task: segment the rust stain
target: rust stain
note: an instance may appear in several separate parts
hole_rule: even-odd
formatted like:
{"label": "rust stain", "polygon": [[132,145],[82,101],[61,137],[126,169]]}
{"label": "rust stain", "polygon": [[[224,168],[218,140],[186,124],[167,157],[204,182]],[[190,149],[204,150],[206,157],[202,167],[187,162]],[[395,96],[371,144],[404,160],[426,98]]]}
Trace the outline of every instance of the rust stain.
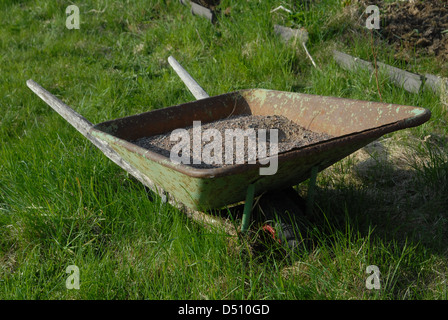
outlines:
{"label": "rust stain", "polygon": [[[244,200],[249,183],[255,183],[256,194],[284,187],[295,185],[309,178],[312,167],[317,166],[320,171],[340,160],[385,134],[424,123],[431,117],[429,110],[415,107],[347,99],[261,89],[249,89],[225,94],[97,124],[91,131],[92,135],[105,141],[137,169],[189,208],[200,210],[218,208]],[[327,133],[335,137],[329,140],[295,149],[278,155],[278,172],[271,176],[259,176],[260,164],[244,164],[212,169],[199,169],[184,165],[175,165],[167,158],[153,152],[141,148],[129,142],[142,137],[156,135],[192,125],[192,121],[199,120],[203,123],[225,118],[233,114],[282,115],[297,123],[314,131]]]}

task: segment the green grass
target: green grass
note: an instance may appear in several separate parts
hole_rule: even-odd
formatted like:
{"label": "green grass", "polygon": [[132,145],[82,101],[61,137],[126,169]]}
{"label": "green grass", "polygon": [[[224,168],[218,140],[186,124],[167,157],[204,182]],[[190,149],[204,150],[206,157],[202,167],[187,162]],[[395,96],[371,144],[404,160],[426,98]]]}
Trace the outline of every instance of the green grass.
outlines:
{"label": "green grass", "polygon": [[[231,7],[231,15],[220,15],[217,26],[193,15],[177,1],[84,1],[79,4],[81,23],[79,30],[67,30],[65,24],[67,2],[59,1],[1,1],[0,10],[0,299],[447,299],[447,168],[447,115],[439,96],[430,92],[411,94],[395,86],[381,76],[379,80],[383,102],[425,107],[432,111],[432,119],[422,126],[388,135],[380,141],[386,151],[362,150],[327,169],[318,176],[315,199],[316,209],[307,236],[314,244],[286,257],[276,243],[268,243],[262,252],[246,250],[253,240],[236,239],[233,243],[227,234],[208,230],[190,220],[182,213],[148,194],[144,187],[113,163],[26,87],[26,80],[33,79],[94,123],[194,100],[166,60],[172,54],[211,95],[247,88],[263,88],[376,101],[379,97],[374,77],[367,73],[343,71],[331,58],[331,49],[335,48],[372,61],[370,42],[362,28],[356,27],[339,1],[316,1],[306,7],[286,1],[222,1],[222,8]],[[278,22],[307,28],[311,34],[307,47],[322,71],[315,70],[302,50],[284,44],[273,34],[273,25]],[[437,73],[441,63],[430,57],[406,67],[391,59],[391,49],[377,36],[378,61],[414,70]],[[381,290],[366,290],[366,268],[376,264],[381,272]],[[66,290],[66,267],[74,264],[80,268],[81,289]],[[293,17],[271,10],[281,4],[299,12]],[[296,188],[306,198],[307,185],[305,181]]]}

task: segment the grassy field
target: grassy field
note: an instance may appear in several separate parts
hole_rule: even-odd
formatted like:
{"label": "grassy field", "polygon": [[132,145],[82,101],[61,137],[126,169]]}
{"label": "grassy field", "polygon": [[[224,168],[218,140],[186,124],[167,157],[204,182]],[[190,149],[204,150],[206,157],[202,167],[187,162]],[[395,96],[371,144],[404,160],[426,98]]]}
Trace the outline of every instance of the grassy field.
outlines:
{"label": "grassy field", "polygon": [[[80,8],[80,29],[66,29],[68,1],[31,1],[5,0],[0,2],[0,299],[447,299],[448,181],[448,132],[446,106],[440,96],[429,91],[414,95],[392,84],[382,75],[378,78],[382,101],[428,108],[432,113],[431,120],[419,127],[390,134],[320,173],[317,180],[314,217],[306,236],[314,244],[287,256],[274,242],[260,252],[244,250],[251,243],[237,238],[234,246],[225,233],[208,231],[156,197],[150,198],[142,185],[113,163],[26,87],[26,80],[33,79],[94,123],[195,100],[166,61],[172,54],[212,96],[245,88],[263,88],[376,101],[380,100],[375,77],[366,72],[349,72],[339,67],[332,58],[332,49],[338,49],[369,61],[373,59],[369,32],[360,25],[355,1],[323,0],[301,5],[298,1],[238,1],[223,0],[216,25],[193,15],[177,1],[83,1],[75,4]],[[374,45],[378,60],[412,71],[448,75],[443,63],[431,57],[416,58],[406,66],[395,61],[387,43],[376,32]],[[275,23],[306,27],[311,35],[307,47],[320,69],[314,68],[302,48],[284,44],[272,31]],[[380,271],[381,289],[366,289],[368,265],[377,265]],[[71,265],[79,267],[80,289],[68,290],[66,268]],[[300,13],[269,12],[281,4]],[[307,181],[296,187],[304,198],[307,193]]]}

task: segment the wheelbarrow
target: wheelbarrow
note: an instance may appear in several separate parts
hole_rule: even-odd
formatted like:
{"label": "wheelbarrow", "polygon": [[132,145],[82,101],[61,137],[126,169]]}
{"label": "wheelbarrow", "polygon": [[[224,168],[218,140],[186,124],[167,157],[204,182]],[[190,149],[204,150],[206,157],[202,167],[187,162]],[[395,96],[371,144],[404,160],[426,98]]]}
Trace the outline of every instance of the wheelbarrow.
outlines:
{"label": "wheelbarrow", "polygon": [[[309,179],[311,189],[318,173],[328,167],[384,135],[395,131],[420,125],[430,119],[431,113],[427,109],[409,106],[263,89],[246,89],[210,97],[194,80],[172,56],[167,60],[198,100],[112,120],[94,125],[32,80],[27,81],[27,86],[97,147],[108,157],[164,200],[186,213],[195,220],[215,224],[214,216],[206,213],[216,210],[243,206],[240,231],[246,233],[250,226],[254,199],[258,197],[283,203],[292,203],[289,212],[308,210],[300,199],[293,199],[295,193],[292,187]],[[196,120],[206,123],[226,118],[230,115],[249,115],[276,115],[283,116],[312,131],[331,135],[330,139],[296,148],[277,154],[277,172],[272,175],[261,175],[260,170],[263,166],[260,160],[253,164],[236,164],[215,168],[198,168],[180,163],[174,163],[167,157],[136,145],[133,141],[143,137],[153,136],[189,126]],[[312,204],[312,199],[307,199],[308,204]],[[312,189],[307,193],[312,197]],[[272,228],[266,230],[274,234]]]}

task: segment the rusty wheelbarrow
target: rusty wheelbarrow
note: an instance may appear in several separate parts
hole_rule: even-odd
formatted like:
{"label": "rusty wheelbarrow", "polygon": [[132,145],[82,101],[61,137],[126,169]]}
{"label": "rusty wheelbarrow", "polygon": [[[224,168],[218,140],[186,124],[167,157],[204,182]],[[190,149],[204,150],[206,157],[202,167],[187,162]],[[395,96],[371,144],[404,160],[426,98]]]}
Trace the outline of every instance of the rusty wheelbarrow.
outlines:
{"label": "rusty wheelbarrow", "polygon": [[[174,58],[169,57],[170,63],[198,100],[109,121],[93,125],[72,109],[32,80],[27,81],[28,87],[86,137],[109,158],[162,198],[197,220],[214,223],[213,217],[204,213],[214,209],[228,208],[239,203],[244,203],[241,231],[246,232],[249,226],[254,197],[272,194],[274,199],[280,194],[292,194],[284,191],[308,179],[315,182],[316,174],[340,160],[384,135],[399,130],[420,125],[429,120],[431,114],[429,110],[417,107],[322,96],[262,89],[248,89],[209,97],[205,92],[177,62]],[[206,123],[225,118],[232,114],[281,115],[310,130],[331,135],[330,139],[290,150],[277,155],[278,169],[274,175],[260,175],[261,163],[251,164],[236,164],[223,167],[202,169],[183,164],[175,164],[168,157],[140,147],[131,142],[140,138],[157,135],[190,126],[196,120]]]}

